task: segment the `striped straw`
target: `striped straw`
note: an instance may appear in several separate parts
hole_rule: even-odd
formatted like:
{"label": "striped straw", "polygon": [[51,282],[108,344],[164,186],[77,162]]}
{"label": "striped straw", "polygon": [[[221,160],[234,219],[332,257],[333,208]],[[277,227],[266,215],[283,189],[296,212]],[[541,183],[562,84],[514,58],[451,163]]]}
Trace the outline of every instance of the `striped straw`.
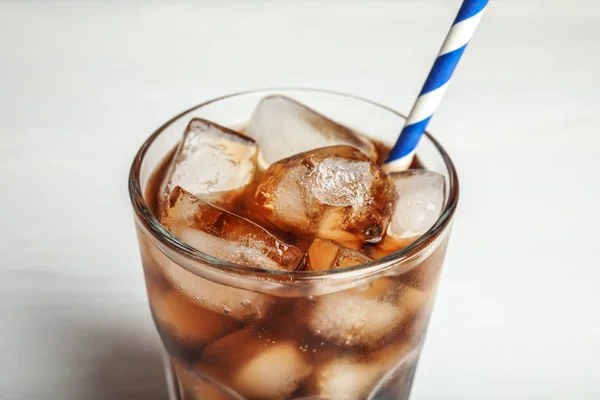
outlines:
{"label": "striped straw", "polygon": [[385,164],[385,170],[390,171],[399,171],[407,169],[411,164],[417,145],[431,118],[438,106],[447,88],[451,77],[465,49],[473,35],[481,19],[489,0],[464,0],[462,5],[423,87],[411,111],[403,129]]}

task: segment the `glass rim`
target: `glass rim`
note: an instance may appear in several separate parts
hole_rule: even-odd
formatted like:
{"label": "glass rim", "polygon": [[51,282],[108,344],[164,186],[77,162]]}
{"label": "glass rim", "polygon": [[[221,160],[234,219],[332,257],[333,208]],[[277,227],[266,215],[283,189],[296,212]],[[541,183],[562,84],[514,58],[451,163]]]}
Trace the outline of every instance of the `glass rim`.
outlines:
{"label": "glass rim", "polygon": [[[451,158],[437,140],[428,131],[424,134],[432,143],[441,156],[448,173],[449,194],[445,206],[437,220],[424,234],[407,246],[391,254],[367,263],[341,269],[318,271],[288,271],[259,269],[236,264],[204,253],[185,243],[165,229],[147,206],[140,186],[140,174],[145,155],[158,136],[173,123],[188,113],[213,103],[235,97],[263,92],[292,91],[309,92],[347,98],[369,104],[388,111],[405,120],[407,117],[389,107],[359,96],[331,90],[291,87],[275,87],[254,89],[232,93],[208,100],[179,113],[162,125],[147,138],[137,152],[131,166],[128,181],[129,196],[137,223],[151,237],[152,241],[160,247],[169,249],[195,264],[200,264],[199,269],[209,268],[235,276],[270,279],[292,283],[299,282],[311,283],[329,277],[344,280],[374,275],[390,268],[395,268],[419,256],[444,230],[448,226],[457,207],[459,194],[459,186],[457,173]],[[195,271],[180,265],[182,267],[197,275]]]}

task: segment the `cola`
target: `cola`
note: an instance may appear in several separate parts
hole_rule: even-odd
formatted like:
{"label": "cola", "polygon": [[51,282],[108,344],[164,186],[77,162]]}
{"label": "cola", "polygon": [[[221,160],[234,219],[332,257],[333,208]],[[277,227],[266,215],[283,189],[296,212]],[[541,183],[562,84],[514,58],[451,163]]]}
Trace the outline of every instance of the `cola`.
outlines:
{"label": "cola", "polygon": [[[151,311],[176,378],[176,394],[180,400],[221,399],[407,399],[430,315],[448,239],[447,233],[431,235],[447,204],[448,184],[446,176],[426,169],[416,158],[408,171],[387,173],[382,166],[389,147],[368,137],[369,132],[358,132],[286,96],[270,95],[261,100],[245,125],[227,127],[205,118],[190,118],[179,142],[156,167],[145,185],[145,203],[180,251],[171,254],[139,225],[138,234]],[[414,249],[412,258],[400,259],[406,250]],[[188,259],[195,252],[202,253],[198,262]]]}

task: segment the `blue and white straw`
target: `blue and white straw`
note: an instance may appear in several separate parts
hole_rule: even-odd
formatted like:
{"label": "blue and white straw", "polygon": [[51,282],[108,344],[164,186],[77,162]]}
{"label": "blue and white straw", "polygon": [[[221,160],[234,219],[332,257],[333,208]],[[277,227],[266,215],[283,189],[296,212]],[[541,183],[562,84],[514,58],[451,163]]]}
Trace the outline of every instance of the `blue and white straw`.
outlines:
{"label": "blue and white straw", "polygon": [[464,0],[462,5],[423,87],[411,111],[403,129],[385,164],[385,170],[390,171],[399,171],[407,169],[411,164],[417,145],[429,122],[436,110],[447,88],[451,77],[465,49],[473,35],[481,19],[489,0]]}

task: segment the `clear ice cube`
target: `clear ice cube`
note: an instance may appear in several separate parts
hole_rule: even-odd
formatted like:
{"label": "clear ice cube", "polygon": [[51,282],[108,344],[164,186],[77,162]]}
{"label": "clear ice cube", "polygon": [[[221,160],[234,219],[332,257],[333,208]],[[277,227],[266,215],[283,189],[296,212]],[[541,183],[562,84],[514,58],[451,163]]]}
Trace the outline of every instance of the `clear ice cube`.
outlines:
{"label": "clear ice cube", "polygon": [[[145,273],[150,299],[157,298],[175,288],[190,302],[218,314],[225,315],[234,319],[242,321],[251,319],[257,320],[269,315],[276,303],[274,297],[264,294],[229,286],[215,282],[190,272],[170,259],[150,241],[146,235],[140,233],[140,242],[142,249]],[[178,309],[177,305],[170,307],[168,303],[163,306],[159,305],[160,309],[155,309],[156,314],[165,314],[164,320],[168,322],[176,318],[168,314],[170,308]],[[194,329],[190,328],[190,332]]]}
{"label": "clear ice cube", "polygon": [[209,255],[248,267],[258,268],[268,270],[293,270],[297,268],[304,255],[300,249],[280,241],[261,227],[248,220],[204,202],[180,187],[176,187],[171,195],[169,202],[161,218],[162,225],[173,234],[191,246]]}
{"label": "clear ice cube", "polygon": [[255,320],[261,320],[277,310],[275,298],[268,295],[218,283],[194,274],[173,262],[165,256],[160,265],[165,276],[174,286],[178,288],[188,301],[215,313],[240,321]]}
{"label": "clear ice cube", "polygon": [[391,220],[387,230],[388,236],[397,240],[415,238],[425,233],[435,222],[439,218],[445,202],[445,177],[434,172],[423,170],[409,170],[390,174],[390,177],[394,183],[397,191],[398,197]]}
{"label": "clear ice cube", "polygon": [[257,329],[248,328],[233,333],[207,346],[197,367],[208,371],[225,382],[231,387],[246,398],[259,399],[279,399],[286,398],[297,389],[302,381],[311,374],[312,368],[308,354],[301,351],[299,343],[289,338],[271,335],[267,332]]}
{"label": "clear ice cube", "polygon": [[259,181],[255,197],[256,206],[269,221],[280,229],[302,235],[313,235],[325,239],[331,239],[341,243],[353,240],[379,239],[387,227],[397,195],[392,182],[380,168],[361,152],[350,146],[341,145],[317,149],[296,155],[273,164],[264,173]]}
{"label": "clear ice cube", "polygon": [[324,396],[340,396],[345,400],[358,400],[367,398],[371,389],[376,385],[377,379],[382,376],[382,370],[380,366],[376,364],[364,363],[350,357],[342,357],[344,358],[334,359],[318,368],[314,373],[314,393]]}
{"label": "clear ice cube", "polygon": [[307,269],[315,271],[339,269],[362,264],[372,261],[372,259],[359,251],[342,247],[332,241],[317,238],[313,242],[308,250],[308,260]]}
{"label": "clear ice cube", "polygon": [[175,187],[179,186],[200,198],[217,203],[221,200],[222,192],[228,191],[231,196],[236,189],[240,192],[253,180],[257,165],[257,156],[258,148],[255,141],[239,133],[204,119],[193,118],[187,126],[182,140],[178,146],[159,190],[158,203],[159,211],[162,211],[170,195]]}
{"label": "clear ice cube", "polygon": [[308,318],[308,326],[311,331],[321,337],[343,346],[371,346],[378,345],[398,327],[404,316],[404,312],[393,304],[374,299],[370,299],[356,294],[343,292],[329,295],[321,297],[312,309]]}
{"label": "clear ice cube", "polygon": [[408,342],[391,343],[382,349],[360,356],[343,356],[333,353],[331,357],[314,368],[310,381],[311,391],[315,394],[348,400],[367,399],[381,379],[385,377],[385,373],[408,360],[406,356],[410,354],[411,346]]}
{"label": "clear ice cube", "polygon": [[238,326],[236,321],[225,315],[210,311],[189,299],[182,294],[174,290],[170,290],[150,298],[154,316],[159,324],[173,336],[182,343],[186,345],[201,345],[206,344],[223,336],[235,330]]}
{"label": "clear ice cube", "polygon": [[278,95],[274,95],[262,99],[253,114],[244,132],[256,140],[260,146],[260,154],[261,162],[265,167],[273,163],[298,153],[322,147],[345,144],[355,147],[375,161],[377,157],[377,150],[371,141],[347,128],[334,122],[313,110],[289,98]]}
{"label": "clear ice cube", "polygon": [[[281,242],[259,226],[234,214],[225,211],[206,203],[180,188],[176,186],[161,220],[162,224],[172,233],[188,244],[207,254],[249,267],[280,270],[292,270],[298,267],[304,256],[303,252],[299,249]],[[242,289],[215,282],[192,273],[173,262],[157,249],[155,252],[156,262],[165,277],[191,301],[211,311],[227,315],[236,320],[261,319],[266,316],[276,303],[273,297],[265,294]]]}
{"label": "clear ice cube", "polygon": [[371,283],[359,288],[344,291],[319,297],[308,311],[307,322],[308,327],[313,333],[338,345],[345,346],[355,346],[378,347],[384,344],[387,339],[399,333],[400,329],[414,314],[428,298],[427,294],[402,284],[390,278],[381,278]]}

